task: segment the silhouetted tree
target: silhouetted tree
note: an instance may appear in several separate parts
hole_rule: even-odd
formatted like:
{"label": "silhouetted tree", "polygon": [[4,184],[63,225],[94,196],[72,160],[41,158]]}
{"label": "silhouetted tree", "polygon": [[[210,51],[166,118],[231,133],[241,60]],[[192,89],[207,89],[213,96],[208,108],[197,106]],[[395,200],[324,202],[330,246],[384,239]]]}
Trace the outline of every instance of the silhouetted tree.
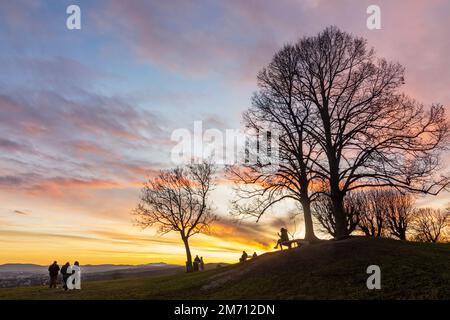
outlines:
{"label": "silhouetted tree", "polygon": [[384,192],[384,200],[386,203],[387,208],[386,213],[386,226],[389,232],[389,234],[401,240],[406,240],[407,232],[414,217],[415,208],[413,207],[414,201],[413,197],[409,194],[405,194],[400,192],[396,190],[391,189]]}
{"label": "silhouetted tree", "polygon": [[358,226],[364,233],[366,236],[381,237],[385,231],[387,211],[388,201],[386,193],[382,190],[378,189],[374,189],[372,190],[368,190],[360,191],[360,196],[363,203],[359,221]]}
{"label": "silhouetted tree", "polygon": [[[346,237],[353,228],[344,207],[344,199],[348,193],[357,189],[371,187],[392,187],[405,192],[437,194],[450,184],[450,177],[440,172],[440,153],[446,146],[449,136],[449,124],[446,119],[443,106],[437,104],[428,108],[398,91],[404,82],[404,69],[401,65],[377,58],[373,49],[368,48],[366,40],[341,31],[335,27],[329,27],[316,36],[301,38],[295,46],[287,45],[277,53],[270,64],[258,76],[259,91],[254,96],[252,106],[244,117],[247,126],[261,133],[268,127],[275,127],[280,137],[280,166],[270,166],[273,162],[258,162],[235,175],[245,187],[240,189],[245,205],[237,206],[240,212],[260,216],[272,205],[286,198],[291,198],[300,202],[304,212],[306,230],[312,230],[309,209],[319,187],[325,189],[331,203],[336,238]],[[250,198],[257,199],[252,205],[247,205]]]}
{"label": "silhouetted tree", "polygon": [[347,226],[348,221],[344,206],[346,193],[356,189],[375,186],[382,187],[394,187],[414,192],[437,194],[449,184],[449,177],[437,175],[440,168],[439,153],[445,147],[448,140],[449,125],[445,117],[443,105],[432,105],[428,110],[421,104],[399,93],[399,89],[404,82],[404,69],[401,65],[377,58],[373,49],[367,48],[366,40],[341,31],[334,27],[329,27],[316,36],[300,39],[296,46],[296,59],[295,98],[310,110],[308,118],[302,125],[306,134],[314,139],[324,152],[324,157],[314,160],[314,166],[308,166],[315,173],[311,176],[319,176],[328,187],[333,210],[337,238],[346,236],[351,228]]}
{"label": "silhouetted tree", "polygon": [[214,185],[213,181],[215,169],[211,163],[204,162],[201,164],[194,164],[169,170],[161,170],[158,176],[147,181],[143,187],[140,202],[134,212],[137,224],[144,228],[150,227],[155,225],[159,227],[159,232],[163,234],[173,231],[178,232],[180,235],[185,247],[187,260],[186,265],[188,272],[192,270],[192,258],[189,245],[189,238],[195,234],[208,232],[211,224],[217,218],[212,212],[208,197]]}
{"label": "silhouetted tree", "polygon": [[416,240],[427,242],[438,242],[442,240],[444,234],[444,230],[448,227],[449,223],[449,214],[438,209],[428,208],[421,208],[416,211],[415,218],[413,222],[412,226],[416,234],[415,233]]}
{"label": "silhouetted tree", "polygon": [[236,184],[238,199],[233,201],[234,209],[238,214],[253,215],[258,219],[273,205],[285,199],[293,199],[300,204],[304,215],[305,231],[305,239],[312,241],[317,239],[314,233],[311,212],[311,199],[316,194],[311,191],[311,186],[314,176],[309,168],[319,156],[320,150],[316,147],[317,143],[306,135],[304,122],[309,121],[310,109],[310,103],[299,100],[296,87],[299,57],[294,47],[287,45],[276,54],[268,66],[258,74],[258,92],[254,94],[251,107],[244,115],[245,124],[249,132],[254,132],[261,139],[268,131],[272,136],[273,140],[277,139],[277,150],[260,152],[262,145],[258,140],[254,143],[247,145],[247,156],[252,155],[253,161],[248,161],[242,165],[229,167],[228,172]]}
{"label": "silhouetted tree", "polygon": [[398,238],[402,240],[406,240],[406,234],[409,224],[412,219],[414,211],[413,204],[413,199],[411,195],[402,193],[394,189],[387,189],[375,188],[368,190],[360,191],[363,203],[359,223],[359,227],[367,236],[375,236],[390,235]]}

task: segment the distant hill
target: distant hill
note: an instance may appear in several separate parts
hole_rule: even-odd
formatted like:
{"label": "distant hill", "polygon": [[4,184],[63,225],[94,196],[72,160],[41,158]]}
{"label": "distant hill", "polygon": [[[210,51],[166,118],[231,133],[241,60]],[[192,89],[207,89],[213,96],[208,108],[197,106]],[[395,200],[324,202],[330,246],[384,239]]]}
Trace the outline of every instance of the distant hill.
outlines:
{"label": "distant hill", "polygon": [[[152,263],[140,265],[129,265],[123,264],[117,265],[113,264],[83,265],[83,272],[89,273],[92,272],[100,272],[116,270],[123,269],[133,269],[149,267],[152,268],[165,267],[176,266],[176,265],[161,262],[157,263]],[[15,272],[20,273],[26,272],[47,273],[48,265],[26,264],[19,264],[10,263],[6,264],[0,265],[0,274],[6,272],[11,273]],[[62,267],[62,262],[58,264]]]}
{"label": "distant hill", "polygon": [[46,267],[44,266],[39,265],[35,264],[20,264],[8,263],[10,264],[6,264],[0,265],[0,274],[3,273],[17,272],[21,273],[26,272],[37,272],[41,273],[46,271]]}
{"label": "distant hill", "polygon": [[[207,271],[188,274],[183,273],[159,277],[143,277],[105,281],[82,282],[82,291],[66,292],[39,287],[0,289],[0,299],[271,299],[450,299],[450,244],[429,244],[383,239],[356,237],[341,241],[324,241],[316,244],[284,251],[267,253],[245,263],[213,268]],[[366,267],[373,264],[381,267],[381,290],[368,290],[366,286]]]}
{"label": "distant hill", "polygon": [[[160,262],[161,263],[152,263],[141,265],[115,265],[111,264],[91,265],[82,265],[83,280],[87,281],[100,280],[117,279],[133,277],[148,276],[157,276],[173,274],[184,271],[184,267],[177,265]],[[45,285],[48,281],[48,266],[32,264],[5,264],[0,266],[0,288],[15,287],[38,285]]]}

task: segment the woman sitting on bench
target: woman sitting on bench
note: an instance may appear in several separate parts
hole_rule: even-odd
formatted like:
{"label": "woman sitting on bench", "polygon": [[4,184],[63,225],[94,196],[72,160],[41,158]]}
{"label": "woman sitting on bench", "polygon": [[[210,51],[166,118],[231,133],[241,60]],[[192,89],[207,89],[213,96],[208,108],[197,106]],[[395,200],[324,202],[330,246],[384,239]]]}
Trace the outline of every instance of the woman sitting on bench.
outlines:
{"label": "woman sitting on bench", "polygon": [[278,239],[277,244],[274,248],[275,249],[277,249],[279,245],[282,248],[283,243],[289,241],[289,237],[287,229],[283,228],[281,228],[280,231],[280,233],[277,233],[280,238]]}

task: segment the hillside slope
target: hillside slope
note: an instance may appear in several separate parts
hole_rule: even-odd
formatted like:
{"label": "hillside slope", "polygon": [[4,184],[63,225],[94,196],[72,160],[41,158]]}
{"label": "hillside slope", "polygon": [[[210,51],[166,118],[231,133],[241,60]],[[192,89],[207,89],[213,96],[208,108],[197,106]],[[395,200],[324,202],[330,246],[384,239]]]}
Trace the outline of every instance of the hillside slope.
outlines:
{"label": "hillside slope", "polygon": [[[326,241],[296,249],[268,253],[248,262],[196,273],[153,278],[124,279],[111,281],[83,282],[81,292],[65,292],[38,287],[7,289],[0,289],[0,299],[193,299],[375,299],[450,299],[450,244],[423,244],[384,239],[371,239],[358,237],[340,241]],[[368,290],[366,286],[366,267],[372,264],[380,265],[382,290]]]}

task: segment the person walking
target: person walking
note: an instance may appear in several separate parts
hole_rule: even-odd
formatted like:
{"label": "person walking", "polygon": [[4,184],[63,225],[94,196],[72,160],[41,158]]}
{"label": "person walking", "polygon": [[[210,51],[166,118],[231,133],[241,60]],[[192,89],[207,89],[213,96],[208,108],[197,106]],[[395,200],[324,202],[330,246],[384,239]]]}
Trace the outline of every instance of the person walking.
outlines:
{"label": "person walking", "polygon": [[204,269],[204,264],[203,257],[200,257],[200,270],[203,271]]}

